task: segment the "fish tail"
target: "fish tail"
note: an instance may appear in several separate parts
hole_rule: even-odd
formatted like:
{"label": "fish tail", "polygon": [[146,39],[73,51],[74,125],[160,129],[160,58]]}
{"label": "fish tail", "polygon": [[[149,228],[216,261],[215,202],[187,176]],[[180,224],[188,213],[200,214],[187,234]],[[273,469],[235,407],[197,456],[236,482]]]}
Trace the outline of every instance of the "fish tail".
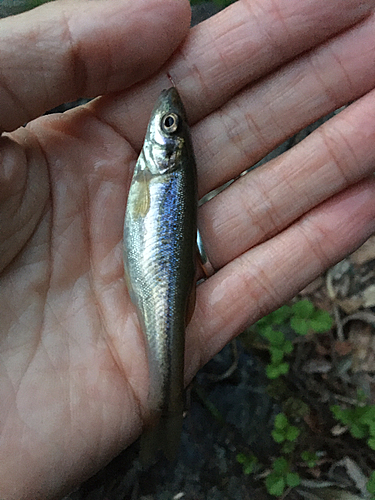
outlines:
{"label": "fish tail", "polygon": [[173,461],[176,457],[179,447],[183,421],[183,416],[182,412],[169,412],[167,413],[162,413],[156,425],[144,431],[141,437],[140,452],[140,460],[143,466],[148,466],[155,462],[159,451],[161,451],[169,461]]}

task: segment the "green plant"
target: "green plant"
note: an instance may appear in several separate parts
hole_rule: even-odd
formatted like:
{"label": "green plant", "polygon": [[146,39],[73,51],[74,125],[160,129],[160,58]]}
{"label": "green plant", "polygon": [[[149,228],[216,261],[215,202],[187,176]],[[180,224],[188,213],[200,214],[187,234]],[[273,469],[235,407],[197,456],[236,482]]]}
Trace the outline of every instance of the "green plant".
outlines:
{"label": "green plant", "polygon": [[271,355],[271,363],[268,364],[266,369],[267,378],[274,379],[289,372],[289,363],[285,362],[284,359],[285,354],[290,354],[293,350],[293,345],[291,341],[285,339],[284,333],[280,331],[275,331],[272,327],[268,327],[262,332],[262,336],[269,341],[269,351]]}
{"label": "green plant", "polygon": [[333,321],[328,312],[317,308],[308,300],[302,300],[291,305],[292,315],[290,321],[290,325],[295,332],[300,335],[305,335],[310,331],[318,333],[323,333],[331,329]]}
{"label": "green plant", "polygon": [[295,426],[290,424],[287,417],[284,413],[279,413],[275,418],[274,424],[274,428],[272,432],[272,436],[275,441],[280,444],[284,443],[282,449],[284,453],[289,453],[293,451],[295,447],[295,442],[300,434],[300,430]]}
{"label": "green plant", "polygon": [[375,451],[375,405],[371,405],[355,406],[351,408],[343,408],[338,405],[333,405],[331,410],[336,419],[346,426],[347,426],[351,435],[355,438],[361,439],[366,438],[368,446]]}
{"label": "green plant", "polygon": [[271,495],[278,496],[282,495],[286,487],[297,487],[300,483],[300,478],[299,474],[291,471],[290,466],[288,462],[284,457],[280,457],[275,460],[272,465],[272,470],[266,478],[265,482],[267,490]]}
{"label": "green plant", "polygon": [[242,464],[244,474],[248,475],[249,474],[254,473],[259,466],[259,462],[256,456],[252,454],[248,455],[242,453],[238,453],[236,457],[238,463]]}
{"label": "green plant", "polygon": [[283,400],[283,410],[285,414],[293,417],[299,419],[303,418],[309,414],[310,410],[309,406],[303,401],[299,398],[294,396],[290,396]]}
{"label": "green plant", "polygon": [[374,500],[375,496],[375,471],[373,471],[366,486],[369,493],[373,495],[372,500]]}
{"label": "green plant", "polygon": [[[261,319],[254,326],[255,333],[267,342],[266,346],[270,354],[270,362],[266,368],[267,377],[274,380],[270,384],[278,394],[285,392],[279,386],[285,384],[280,377],[288,372],[289,364],[285,357],[292,353],[294,348],[291,339],[297,335],[304,335],[310,332],[326,332],[332,327],[332,319],[326,311],[319,310],[308,300],[302,300],[290,306],[285,305]],[[282,403],[284,411],[276,415],[272,435],[274,441],[280,445],[283,456],[278,457],[273,461],[271,470],[264,480],[268,493],[275,496],[281,496],[287,487],[296,487],[300,482],[300,477],[298,473],[293,471],[290,464],[300,452],[302,458],[309,468],[315,467],[319,457],[313,452],[298,450],[298,438],[302,430],[291,423],[287,417],[300,419],[308,413],[309,409],[307,405],[297,398],[289,397]],[[258,461],[254,455],[248,456],[242,453],[237,455],[237,461],[242,464],[244,473],[249,474],[259,467]]]}
{"label": "green plant", "polygon": [[289,363],[285,360],[285,356],[293,352],[293,345],[291,341],[286,339],[285,331],[292,330],[295,334],[304,335],[311,331],[321,333],[329,330],[332,326],[332,319],[328,312],[316,308],[309,300],[305,299],[297,302],[290,306],[285,305],[261,319],[255,325],[256,330],[262,337],[268,341],[271,360],[266,369],[266,374],[269,379],[275,379],[289,372]]}
{"label": "green plant", "polygon": [[301,453],[301,457],[308,467],[311,468],[315,467],[317,463],[319,458],[317,454],[314,452],[308,451],[306,450]]}
{"label": "green plant", "polygon": [[[292,453],[295,449],[301,430],[296,426],[291,424],[286,414],[282,412],[276,415],[274,422],[274,428],[272,432],[273,439],[282,446],[282,451],[285,456],[281,456],[275,459],[272,464],[272,469],[265,478],[265,485],[269,494],[276,496],[282,495],[286,487],[292,488],[298,486],[300,482],[300,477],[298,473],[292,471],[290,464],[293,459]],[[260,467],[257,457],[253,454],[247,455],[243,453],[239,453],[236,458],[238,462],[242,465],[244,474],[250,474],[256,472]],[[310,468],[315,467],[319,457],[314,452],[305,451],[300,454],[302,458]]]}
{"label": "green plant", "polygon": [[[354,438],[361,439],[367,439],[367,445],[373,450],[375,450],[375,405],[368,405],[359,403],[359,405],[356,405],[350,408],[343,408],[338,405],[332,405],[331,410],[336,419],[348,428],[350,433]],[[373,495],[373,500],[375,499],[375,470],[371,475],[367,484],[367,489]]]}

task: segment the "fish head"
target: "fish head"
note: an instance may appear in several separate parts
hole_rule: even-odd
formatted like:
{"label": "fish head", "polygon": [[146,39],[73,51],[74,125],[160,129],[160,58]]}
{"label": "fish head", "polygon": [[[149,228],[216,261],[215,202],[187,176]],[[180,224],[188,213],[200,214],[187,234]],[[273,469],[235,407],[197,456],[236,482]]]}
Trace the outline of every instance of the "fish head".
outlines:
{"label": "fish head", "polygon": [[186,113],[183,104],[176,88],[173,87],[162,91],[152,112],[145,139],[143,150],[143,155],[149,170],[154,175],[166,174],[183,167],[184,163],[189,157],[192,149],[189,128],[187,122]]}

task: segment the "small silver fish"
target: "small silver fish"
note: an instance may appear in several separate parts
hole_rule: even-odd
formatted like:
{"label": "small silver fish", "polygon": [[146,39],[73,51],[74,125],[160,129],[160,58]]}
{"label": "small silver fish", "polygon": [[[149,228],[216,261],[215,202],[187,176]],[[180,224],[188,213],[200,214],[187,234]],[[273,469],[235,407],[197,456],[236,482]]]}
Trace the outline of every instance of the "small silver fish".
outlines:
{"label": "small silver fish", "polygon": [[173,459],[178,449],[182,425],[184,377],[184,356],[185,330],[193,312],[195,303],[195,270],[197,254],[196,238],[197,228],[197,185],[195,160],[185,110],[175,87],[162,91],[151,115],[142,149],[135,167],[127,202],[124,226],[124,269],[130,296],[136,307],[139,320],[147,342],[150,381],[149,404],[153,417],[158,423],[143,434],[141,442],[141,461],[149,464],[158,449],[162,450],[168,459]]}

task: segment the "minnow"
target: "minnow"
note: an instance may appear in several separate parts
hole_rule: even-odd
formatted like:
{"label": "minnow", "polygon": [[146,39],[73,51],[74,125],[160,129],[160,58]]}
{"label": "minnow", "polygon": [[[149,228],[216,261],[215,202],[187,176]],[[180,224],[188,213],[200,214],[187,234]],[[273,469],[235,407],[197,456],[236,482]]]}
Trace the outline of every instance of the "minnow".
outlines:
{"label": "minnow", "polygon": [[176,88],[172,87],[162,92],[152,112],[142,149],[135,167],[127,201],[124,226],[124,261],[125,277],[131,299],[136,307],[138,318],[147,343],[150,384],[149,395],[149,406],[152,417],[158,423],[144,433],[141,440],[141,461],[149,463],[160,448],[169,460],[175,457],[179,444],[183,418],[184,362],[185,330],[193,312],[195,301],[195,274],[197,254],[197,180],[195,159],[184,107]]}

